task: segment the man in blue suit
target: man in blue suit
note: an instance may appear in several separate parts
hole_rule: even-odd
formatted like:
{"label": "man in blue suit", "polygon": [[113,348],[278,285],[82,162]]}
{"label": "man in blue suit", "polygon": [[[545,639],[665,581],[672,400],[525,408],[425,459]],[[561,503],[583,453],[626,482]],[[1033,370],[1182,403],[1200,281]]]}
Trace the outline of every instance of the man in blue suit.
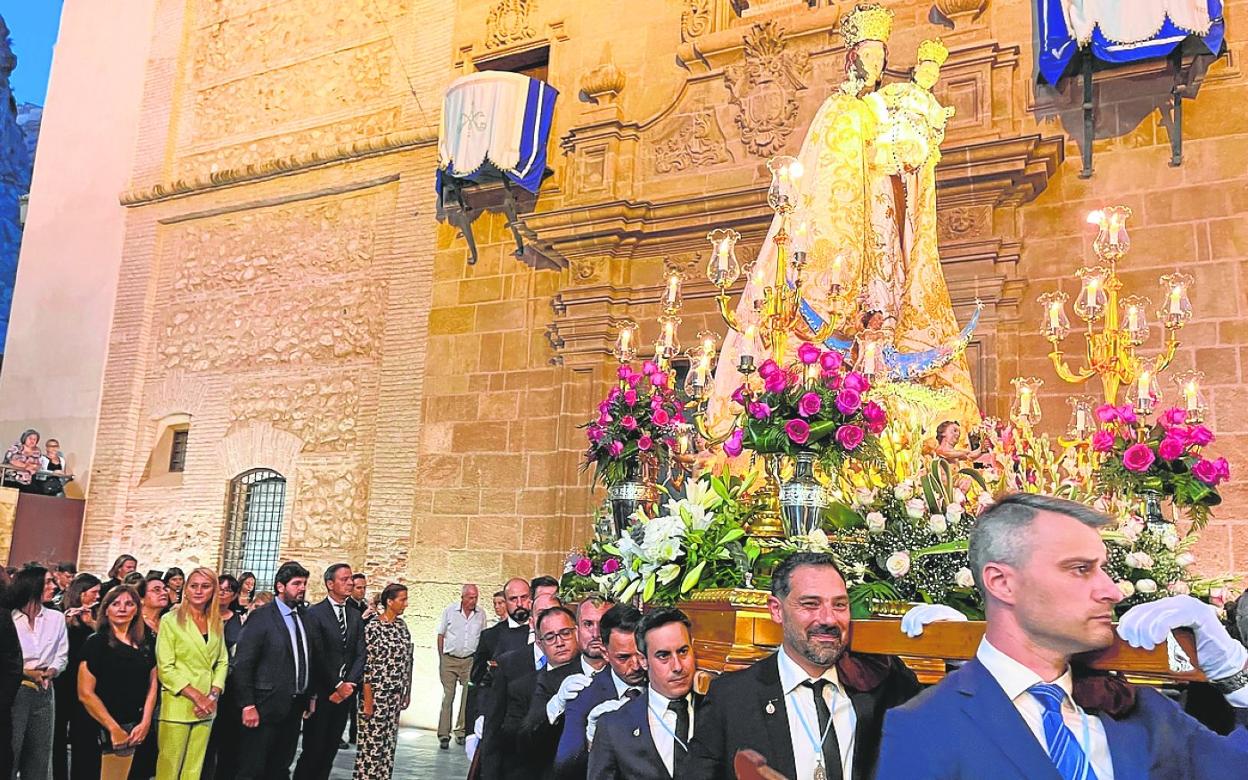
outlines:
{"label": "man in blue suit", "polygon": [[974,659],[933,688],[886,715],[877,776],[881,780],[939,778],[1142,780],[1146,778],[1248,778],[1248,709],[1248,650],[1228,636],[1211,607],[1184,595],[1135,606],[1124,615],[1117,631],[1131,644],[1148,648],[1164,641],[1172,628],[1191,627],[1197,637],[1197,659],[1203,672],[1237,709],[1240,726],[1226,738],[1207,730],[1157,691],[1120,684],[1112,706],[1085,709],[1077,702],[1070,661],[1073,654],[1109,647],[1113,640],[1113,608],[1124,596],[1105,570],[1107,552],[1099,532],[1110,518],[1085,506],[1056,498],[1019,494],[1000,500],[979,517],[970,541],[970,566],[986,603],[987,631]]}
{"label": "man in blue suit", "polygon": [[626,604],[616,604],[604,613],[598,623],[609,671],[594,675],[593,681],[566,704],[555,762],[555,777],[559,780],[585,780],[588,762],[586,727],[589,713],[601,704],[608,701],[626,702],[630,697],[644,692],[646,684],[646,672],[633,635],[642,616],[636,608]]}

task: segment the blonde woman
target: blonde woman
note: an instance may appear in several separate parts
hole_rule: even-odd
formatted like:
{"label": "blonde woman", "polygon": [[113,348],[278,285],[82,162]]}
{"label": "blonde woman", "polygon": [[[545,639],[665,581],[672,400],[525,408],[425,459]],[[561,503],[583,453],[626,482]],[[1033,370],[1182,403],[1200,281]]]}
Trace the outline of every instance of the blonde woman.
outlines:
{"label": "blonde woman", "polygon": [[199,566],[186,579],[181,603],[161,618],[157,642],[156,658],[161,689],[161,706],[159,714],[157,780],[199,780],[218,700],[225,685],[229,659],[225,643],[218,599],[218,578],[213,570]]}

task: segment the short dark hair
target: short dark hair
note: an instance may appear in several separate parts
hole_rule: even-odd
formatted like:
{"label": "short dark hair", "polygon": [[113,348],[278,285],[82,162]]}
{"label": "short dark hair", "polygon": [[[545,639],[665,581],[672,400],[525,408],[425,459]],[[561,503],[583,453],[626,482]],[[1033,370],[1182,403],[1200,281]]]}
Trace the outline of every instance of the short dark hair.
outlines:
{"label": "short dark hair", "polygon": [[171,567],[164,572],[164,579],[166,583],[174,577],[183,577],[185,580],[185,573],[178,567]]}
{"label": "short dark hair", "polygon": [[309,571],[296,561],[287,561],[282,564],[276,572],[274,582],[278,584],[286,585],[292,580],[296,578],[307,578],[311,575]]}
{"label": "short dark hair", "polygon": [[343,568],[350,568],[349,564],[340,562],[331,565],[325,570],[324,577],[324,582],[327,583],[332,581],[337,571]]}
{"label": "short dark hair", "polygon": [[647,652],[647,647],[645,637],[647,633],[653,630],[672,623],[680,623],[684,625],[692,638],[692,624],[687,615],[679,609],[674,607],[661,607],[644,614],[639,621],[635,630],[634,634],[638,650],[644,657]]}
{"label": "short dark hair", "polygon": [[367,580],[367,575],[361,572],[354,572],[352,576],[353,581],[363,580]]}
{"label": "short dark hair", "polygon": [[5,591],[6,606],[10,609],[23,609],[32,603],[41,603],[48,570],[42,566],[28,564],[15,574],[11,583]]}
{"label": "short dark hair", "polygon": [[407,586],[399,583],[389,583],[382,591],[378,597],[378,602],[380,609],[384,610],[388,603],[396,598],[400,594],[408,591]]}
{"label": "short dark hair", "polygon": [[559,588],[559,581],[548,575],[541,575],[534,578],[530,581],[530,595],[535,597],[538,587],[550,587]]}
{"label": "short dark hair", "polygon": [[798,567],[805,566],[831,567],[844,578],[836,558],[829,553],[809,552],[795,552],[777,566],[773,573],[771,583],[771,594],[779,599],[784,599],[791,592],[791,575]]}
{"label": "short dark hair", "polygon": [[500,590],[498,591],[497,591],[493,594],[493,598],[505,598],[505,594],[504,591]]}
{"label": "short dark hair", "polygon": [[143,580],[135,587],[141,598],[145,598],[148,588],[148,582],[160,582],[164,586],[164,581],[160,572],[149,572]]}
{"label": "short dark hair", "polygon": [[1027,532],[1041,511],[1070,517],[1093,529],[1100,529],[1110,522],[1109,516],[1083,504],[1064,499],[1037,494],[1014,493],[1002,497],[977,516],[975,525],[970,534],[968,554],[969,563],[976,586],[983,592],[982,570],[986,564],[992,562],[1005,563],[1012,566],[1021,566],[1031,554],[1032,538]]}
{"label": "short dark hair", "polygon": [[574,627],[577,623],[576,618],[572,611],[563,606],[555,606],[543,610],[538,616],[535,625],[536,634],[540,635],[542,623],[549,617],[556,614],[562,614],[567,616]]}
{"label": "short dark hair", "polygon": [[100,579],[89,573],[82,573],[76,575],[66,589],[62,601],[62,606],[67,609],[78,607],[82,606],[82,593],[102,584]]}
{"label": "short dark hair", "polygon": [[960,426],[959,422],[955,420],[945,420],[938,425],[936,431],[936,437],[938,441],[943,438],[945,431],[951,426],[957,425]]}
{"label": "short dark hair", "polygon": [[218,577],[218,586],[224,585],[228,584],[234,593],[239,593],[240,589],[240,585],[239,580],[232,575],[228,574],[223,574]]}
{"label": "short dark hair", "polygon": [[641,611],[628,604],[620,603],[613,606],[602,615],[599,624],[599,632],[602,643],[606,645],[609,641],[610,634],[614,631],[624,632],[628,634],[634,634],[642,617]]}
{"label": "short dark hair", "polygon": [[78,572],[76,564],[69,561],[62,561],[56,565],[56,571],[59,573],[67,573],[75,576]]}

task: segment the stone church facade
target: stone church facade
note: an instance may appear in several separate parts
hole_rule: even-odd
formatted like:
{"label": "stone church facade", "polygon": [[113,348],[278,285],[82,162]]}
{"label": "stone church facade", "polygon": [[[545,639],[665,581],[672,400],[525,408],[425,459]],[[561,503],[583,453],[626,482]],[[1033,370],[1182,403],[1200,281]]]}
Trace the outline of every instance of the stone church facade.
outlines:
{"label": "stone church facade", "polygon": [[[768,223],[765,160],[797,149],[815,110],[841,79],[845,52],[833,30],[850,1],[807,0],[155,0],[133,169],[123,193],[124,233],[90,473],[81,565],[98,570],[124,551],[147,563],[222,563],[232,493],[240,476],[264,470],[282,478],[280,552],[315,569],[343,558],[380,581],[397,577],[411,585],[416,642],[431,646],[433,620],[464,580],[481,584],[484,604],[507,574],[559,573],[564,551],[587,536],[596,497],[580,470],[581,424],[611,379],[613,322],[635,318],[651,343],[663,272],[672,265],[688,271],[681,335],[722,328],[703,271],[708,229],[735,227],[745,255],[756,250]],[[1185,60],[1184,164],[1170,167],[1168,100],[1174,77],[1165,61],[1099,75],[1094,176],[1080,179],[1081,91],[1073,78],[1057,90],[1035,83],[1030,3],[995,0],[896,0],[889,77],[906,78],[920,39],[941,35],[951,51],[937,95],[954,108],[938,173],[941,252],[957,314],[964,323],[978,299],[987,306],[969,357],[983,410],[1004,415],[1014,375],[1044,377],[1046,427],[1063,428],[1069,414],[1038,331],[1038,292],[1055,286],[1074,293],[1073,271],[1091,252],[1085,212],[1115,202],[1133,207],[1133,247],[1123,281],[1152,294],[1156,276],[1180,265],[1196,276],[1195,311],[1177,362],[1206,371],[1223,455],[1248,457],[1248,391],[1241,389],[1248,339],[1248,131],[1243,25],[1230,24],[1229,54],[1214,62]],[[490,67],[538,73],[559,91],[547,178],[536,201],[522,204],[522,257],[503,218],[489,211],[474,223],[480,261],[470,266],[463,237],[434,213],[440,93],[455,76]],[[1244,567],[1248,556],[1242,494],[1236,487],[1199,549],[1207,571]],[[185,444],[184,471],[166,468],[175,439]],[[1230,0],[1227,16],[1248,18],[1248,2]]]}

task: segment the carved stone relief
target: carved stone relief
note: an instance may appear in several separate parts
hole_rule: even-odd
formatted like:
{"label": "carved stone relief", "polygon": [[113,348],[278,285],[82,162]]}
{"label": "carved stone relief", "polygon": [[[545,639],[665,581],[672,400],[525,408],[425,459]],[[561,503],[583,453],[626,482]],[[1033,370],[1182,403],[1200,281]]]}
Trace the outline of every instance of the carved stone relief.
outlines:
{"label": "carved stone relief", "polygon": [[682,41],[688,41],[701,36],[711,31],[712,23],[712,0],[685,0],[681,18],[681,35]]}
{"label": "carved stone relief", "polygon": [[530,22],[530,14],[536,0],[501,0],[490,9],[486,24],[486,48],[495,48],[534,38],[536,33]]}
{"label": "carved stone relief", "polygon": [[297,545],[300,549],[331,548],[337,550],[356,551],[362,549],[367,530],[367,508],[370,479],[370,472],[356,468],[351,464],[340,464],[326,467],[301,467],[298,471],[297,495],[291,519],[290,540],[298,540]]}
{"label": "carved stone relief", "polygon": [[655,172],[662,174],[733,161],[725,137],[713,112],[708,110],[681,117],[673,129],[653,143],[654,166]]}
{"label": "carved stone relief", "polygon": [[937,227],[938,239],[942,241],[957,241],[982,237],[991,233],[992,210],[990,206],[961,206],[937,211]]}
{"label": "carved stone relief", "polygon": [[783,30],[774,19],[752,25],[744,37],[743,63],[726,67],[724,73],[725,83],[730,94],[730,102],[737,108],[736,123],[741,133],[741,140],[748,153],[760,157],[769,157],[781,152],[787,137],[794,131],[799,110],[797,91],[804,88],[810,72],[809,56],[806,52],[790,50],[784,38]]}
{"label": "carved stone relief", "polygon": [[162,368],[195,371],[279,365],[339,362],[356,359],[374,359],[378,354],[385,309],[385,282],[360,283],[293,288],[268,296],[252,295],[178,303],[167,308],[161,321],[161,336],[157,359]]}
{"label": "carved stone relief", "polygon": [[356,443],[356,423],[359,412],[360,388],[357,381],[343,377],[324,377],[317,379],[287,383],[267,381],[248,382],[234,387],[231,394],[230,409],[230,422],[265,421],[280,429],[289,431],[302,439],[304,452],[341,451],[351,449]]}
{"label": "carved stone relief", "polygon": [[274,208],[234,213],[213,219],[192,221],[178,226],[171,255],[181,260],[172,283],[175,296],[228,291],[235,293],[250,288],[266,287],[283,280],[305,284],[329,276],[366,271],[372,262],[377,220],[387,193],[376,190],[343,198],[307,201]]}

